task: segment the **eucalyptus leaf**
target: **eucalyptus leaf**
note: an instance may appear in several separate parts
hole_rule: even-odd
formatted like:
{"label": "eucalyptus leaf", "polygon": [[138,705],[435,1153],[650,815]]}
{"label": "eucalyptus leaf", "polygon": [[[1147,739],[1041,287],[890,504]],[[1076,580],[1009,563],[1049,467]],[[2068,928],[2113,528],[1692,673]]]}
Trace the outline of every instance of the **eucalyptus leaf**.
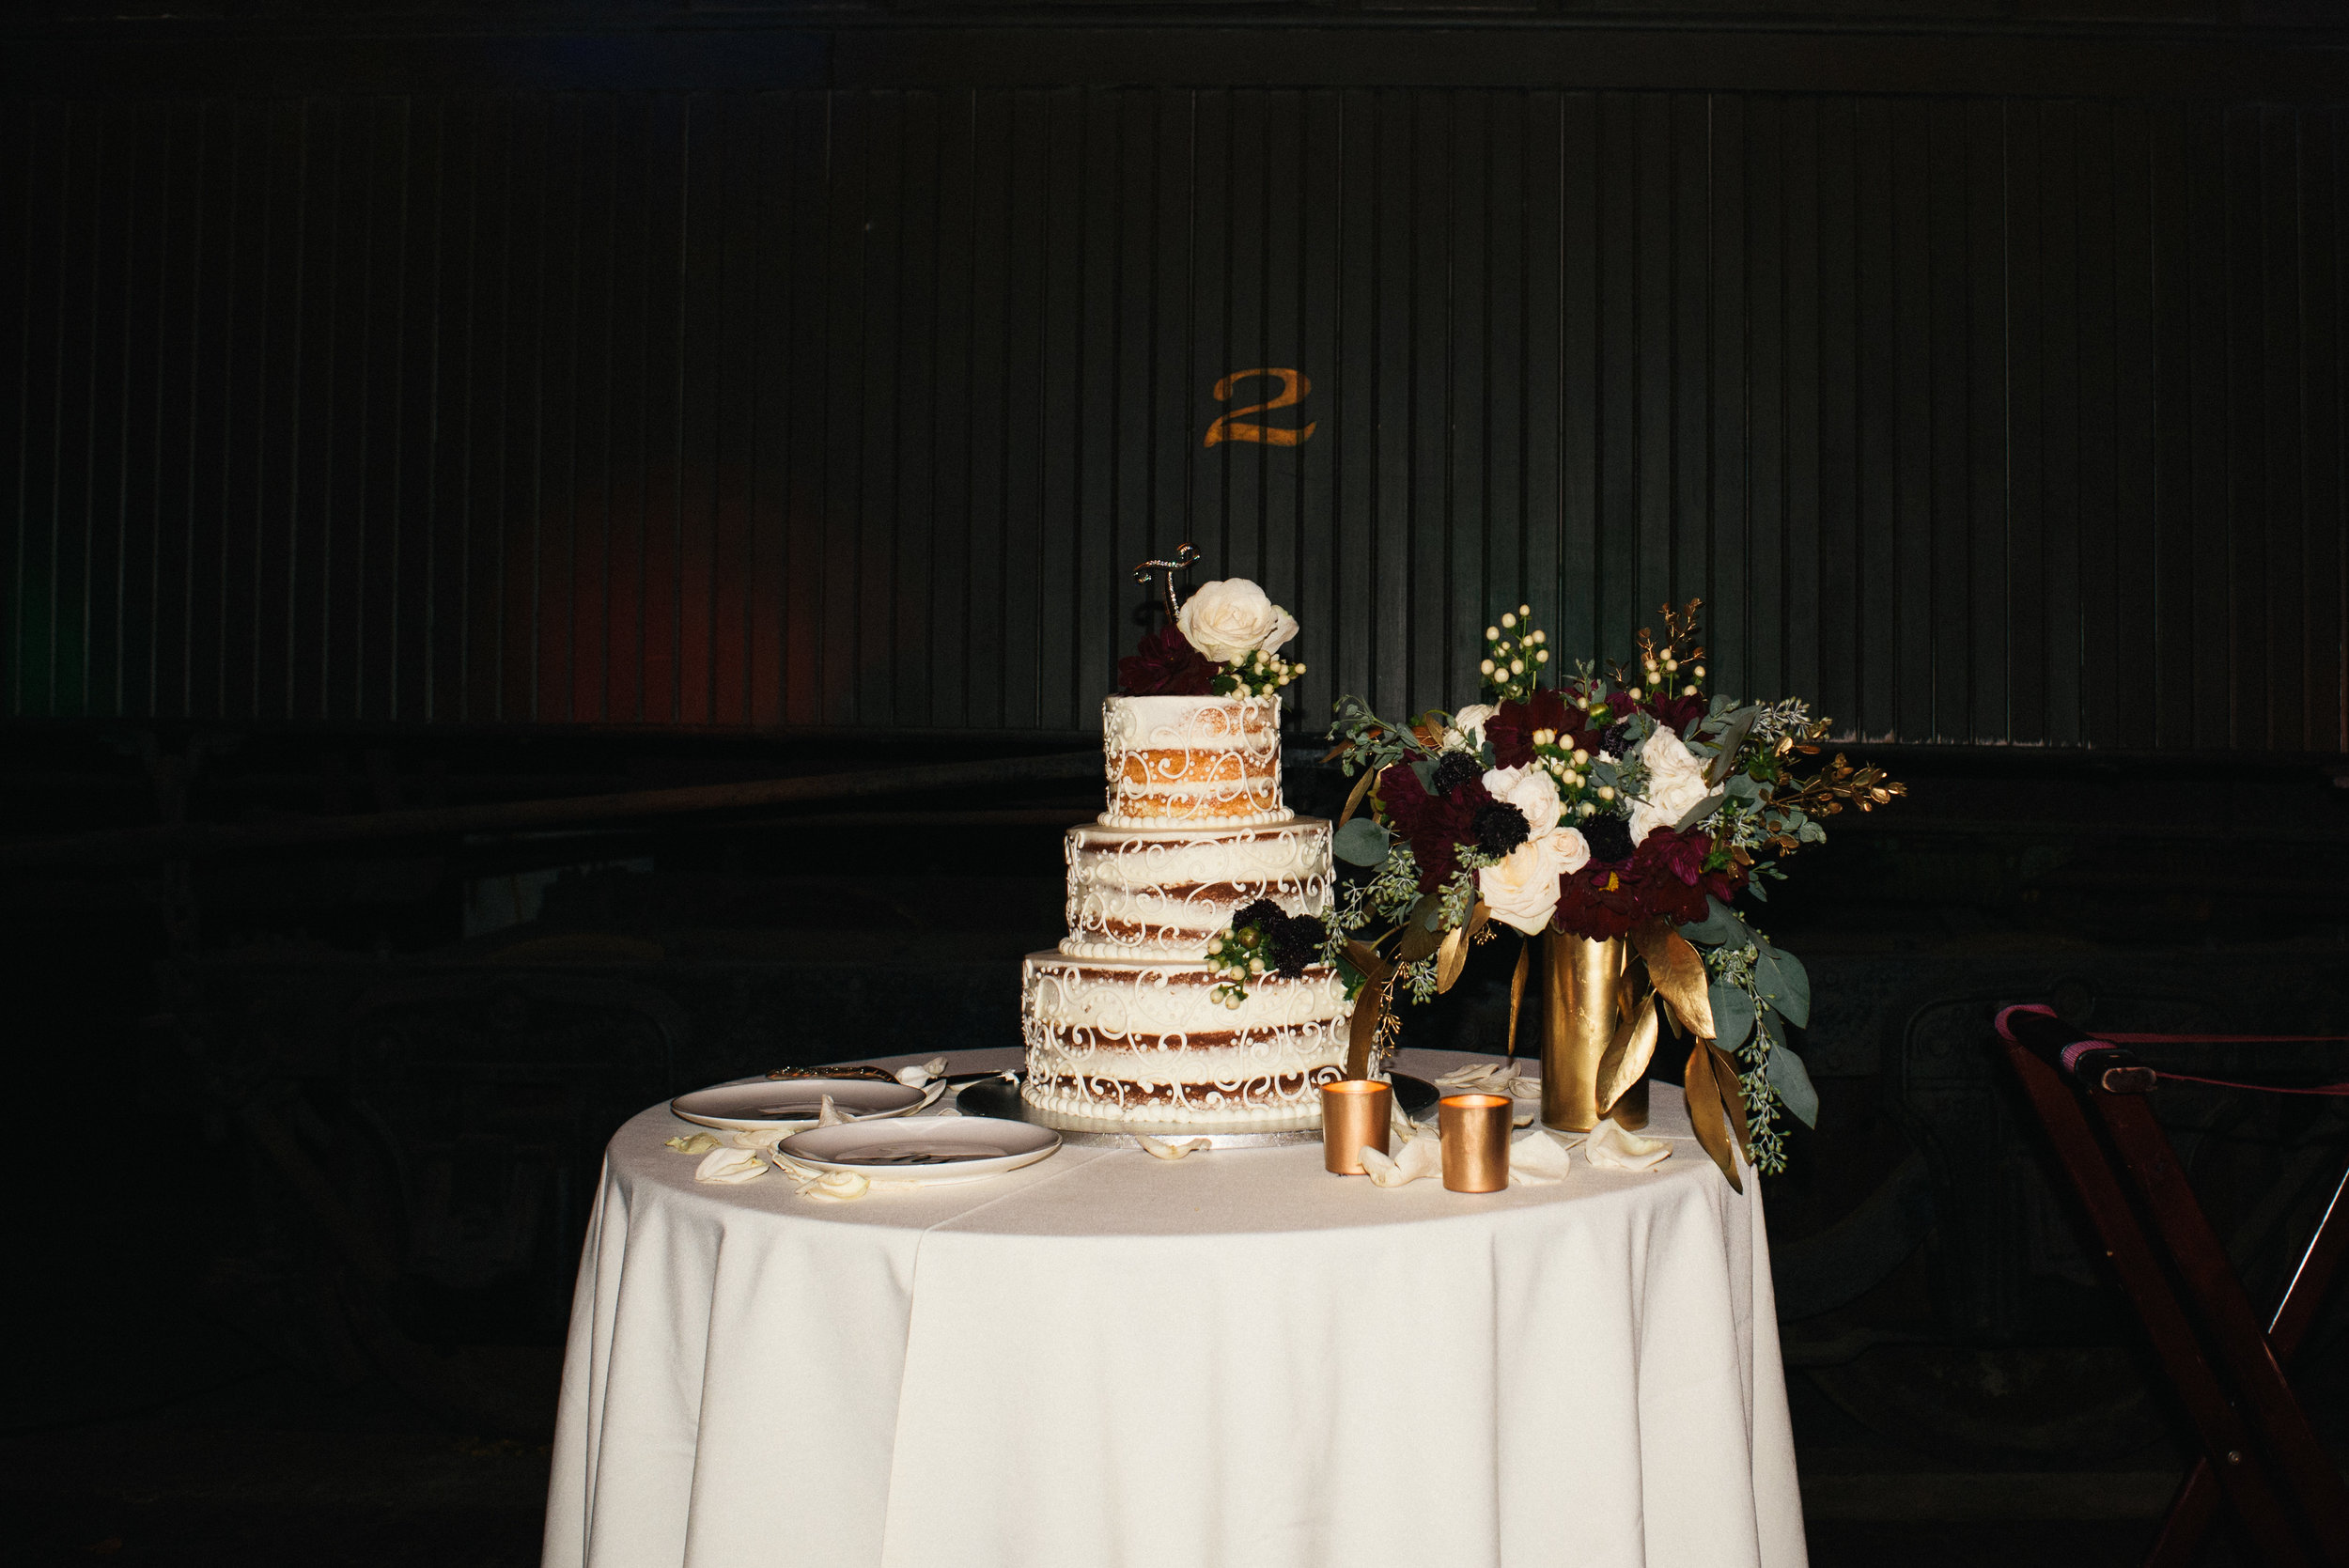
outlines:
{"label": "eucalyptus leaf", "polygon": [[1704,779],[1708,786],[1719,786],[1734,766],[1735,753],[1744,742],[1760,715],[1761,709],[1755,706],[1750,706],[1734,713],[1719,740],[1718,753],[1705,771]]}
{"label": "eucalyptus leaf", "polygon": [[1707,796],[1693,806],[1673,825],[1676,831],[1684,831],[1704,821],[1719,810],[1727,798],[1719,793]]}
{"label": "eucalyptus leaf", "polygon": [[1423,789],[1431,795],[1437,793],[1435,786],[1435,775],[1436,764],[1432,759],[1419,757],[1411,759],[1409,766]]}
{"label": "eucalyptus leaf", "polygon": [[1756,1009],[1751,996],[1741,987],[1715,981],[1707,989],[1716,1032],[1716,1042],[1723,1050],[1734,1051],[1744,1043],[1756,1024]]}
{"label": "eucalyptus leaf", "polygon": [[1709,946],[1742,945],[1749,936],[1744,923],[1729,907],[1717,898],[1707,896],[1707,915],[1703,921],[1679,927],[1681,935],[1689,941]]}
{"label": "eucalyptus leaf", "polygon": [[1391,853],[1392,838],[1384,828],[1367,816],[1359,815],[1349,819],[1337,831],[1333,842],[1333,851],[1337,858],[1352,864],[1368,867],[1383,864]]}
{"label": "eucalyptus leaf", "polygon": [[1766,1062],[1766,1079],[1789,1112],[1807,1126],[1815,1127],[1819,1102],[1817,1093],[1800,1058],[1781,1043],[1770,1050]]}
{"label": "eucalyptus leaf", "polygon": [[1754,970],[1755,991],[1769,1006],[1797,1027],[1808,1027],[1811,991],[1807,971],[1801,962],[1791,955],[1766,943],[1761,947]]}

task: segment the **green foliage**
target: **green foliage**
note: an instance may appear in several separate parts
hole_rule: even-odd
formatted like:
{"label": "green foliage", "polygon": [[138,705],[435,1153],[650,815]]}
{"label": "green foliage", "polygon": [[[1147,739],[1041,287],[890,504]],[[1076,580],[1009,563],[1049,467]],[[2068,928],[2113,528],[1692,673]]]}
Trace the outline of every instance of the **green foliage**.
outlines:
{"label": "green foliage", "polygon": [[1388,859],[1392,846],[1392,837],[1386,829],[1366,815],[1357,815],[1337,831],[1333,843],[1333,851],[1337,858],[1349,863],[1365,867],[1377,867]]}

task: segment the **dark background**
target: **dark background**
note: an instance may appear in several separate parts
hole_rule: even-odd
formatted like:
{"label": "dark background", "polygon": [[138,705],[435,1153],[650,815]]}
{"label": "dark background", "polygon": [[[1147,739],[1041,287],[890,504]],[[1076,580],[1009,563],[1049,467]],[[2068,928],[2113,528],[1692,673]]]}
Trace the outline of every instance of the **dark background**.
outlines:
{"label": "dark background", "polygon": [[[1192,539],[1208,576],[1253,576],[1301,620],[1290,798],[1332,815],[1316,717],[1343,691],[1392,712],[1468,699],[1482,624],[1522,599],[1567,658],[1620,658],[1666,599],[1704,598],[1715,689],[1803,697],[1913,794],[1833,833],[1756,919],[1809,962],[1820,997],[1803,1048],[1826,1104],[1768,1191],[1784,1334],[1818,1560],[2130,1560],[2176,1472],[2166,1407],[1986,1049],[1990,1004],[2031,997],[2104,1027],[2349,1032],[2349,31],[2328,5],[2116,2],[2103,6],[1306,7],[236,6],[150,19],[20,6],[0,34],[0,845],[26,1247],[63,1285],[33,1294],[7,1440],[45,1550],[147,1560],[326,1560],[288,1545],[331,1533],[352,1560],[525,1560],[579,1230],[610,1126],[665,1094],[783,1062],[1012,1042],[1018,955],[1059,934],[1060,830],[1098,808],[1075,774],[628,820],[583,808],[524,827],[458,817],[292,846],[235,836],[512,801],[1080,752],[1149,605],[1129,567]],[[2349,1140],[2327,1104],[2165,1088],[2164,1113],[2259,1297],[2275,1293]],[[1501,978],[1476,970],[1408,1037],[1497,1049]],[[1260,419],[1297,443],[1203,442],[1215,419],[1271,395],[1267,366],[1301,371],[1312,391]],[[2302,1360],[2311,1404],[2349,1406],[2340,1306]],[[2197,1058],[2207,1069],[2316,1070],[2316,1050]]]}

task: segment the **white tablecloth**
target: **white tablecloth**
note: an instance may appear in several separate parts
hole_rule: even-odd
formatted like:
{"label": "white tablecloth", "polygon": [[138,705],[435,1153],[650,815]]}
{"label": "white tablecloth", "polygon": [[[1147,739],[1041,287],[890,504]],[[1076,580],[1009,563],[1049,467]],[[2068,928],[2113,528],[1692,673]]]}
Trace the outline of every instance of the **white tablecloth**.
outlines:
{"label": "white tablecloth", "polygon": [[[1576,1167],[1564,1184],[1462,1196],[1430,1179],[1391,1191],[1324,1172],[1318,1145],[1206,1152],[1172,1163],[1132,1150],[1070,1149],[1000,1180],[832,1203],[798,1197],[778,1174],[738,1187],[702,1185],[663,1140],[691,1128],[655,1107],[614,1135],[581,1266],[564,1375],[543,1559],[550,1568],[1579,1568],[1804,1563],[1805,1551],[1757,1183],[1735,1195],[1690,1137],[1676,1090],[1657,1084],[1652,1134],[1675,1137],[1674,1157],[1647,1175]],[[1407,1050],[1401,1067],[1431,1078],[1468,1059]],[[1016,1063],[1016,1051],[958,1055],[957,1071]]]}

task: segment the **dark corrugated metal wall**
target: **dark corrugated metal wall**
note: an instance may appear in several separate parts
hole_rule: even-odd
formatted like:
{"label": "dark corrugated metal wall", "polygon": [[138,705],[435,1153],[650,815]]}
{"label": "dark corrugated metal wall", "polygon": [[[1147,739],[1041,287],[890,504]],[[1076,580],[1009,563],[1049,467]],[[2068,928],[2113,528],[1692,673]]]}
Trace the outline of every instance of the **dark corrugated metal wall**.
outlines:
{"label": "dark corrugated metal wall", "polygon": [[[1143,598],[1125,568],[1190,536],[1216,574],[1258,577],[1303,620],[1308,716],[1348,689],[1389,709],[1466,699],[1481,626],[1498,605],[1532,598],[1565,650],[1616,653],[1666,597],[1708,599],[1717,686],[1808,695],[1853,733],[1918,740],[2335,751],[2345,749],[2342,111],[2027,101],[1473,91],[1121,90],[623,95],[10,104],[0,126],[0,376],[6,704],[14,714],[1069,730],[1087,726]],[[1268,365],[1302,370],[1313,390],[1264,422],[1315,428],[1300,444],[1201,443],[1215,416],[1270,394],[1263,379],[1217,402],[1218,378]]]}

